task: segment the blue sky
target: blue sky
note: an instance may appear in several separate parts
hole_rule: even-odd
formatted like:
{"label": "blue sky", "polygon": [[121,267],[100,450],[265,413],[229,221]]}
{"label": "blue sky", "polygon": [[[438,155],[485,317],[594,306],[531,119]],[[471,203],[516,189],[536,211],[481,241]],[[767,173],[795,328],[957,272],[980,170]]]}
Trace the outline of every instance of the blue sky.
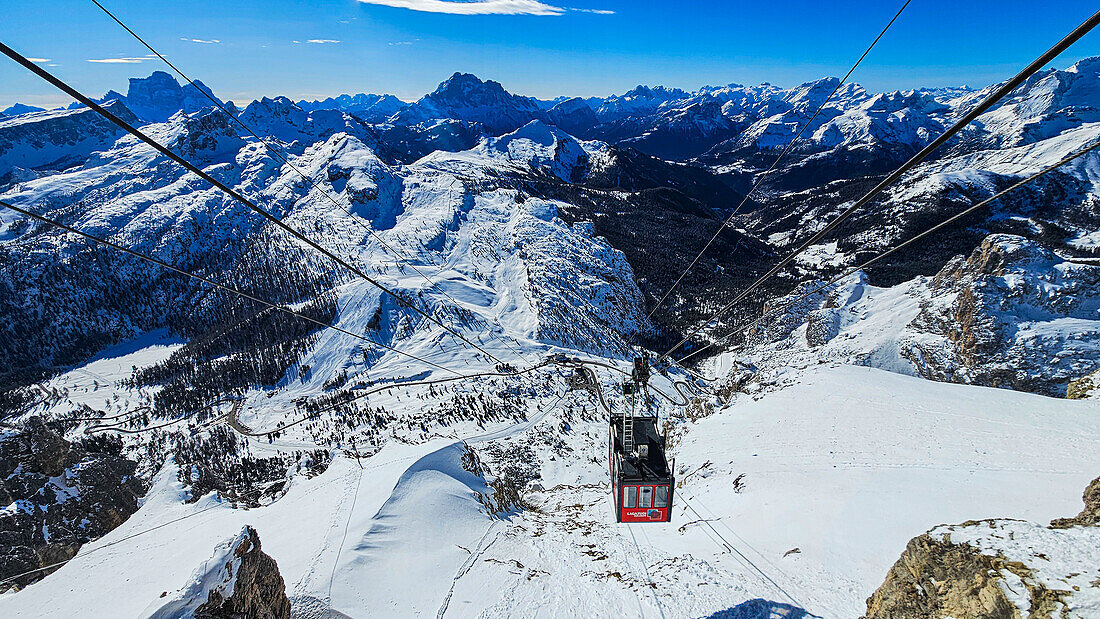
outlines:
{"label": "blue sky", "polygon": [[[693,89],[705,84],[769,82],[786,86],[828,75],[842,75],[898,8],[902,0],[657,1],[647,0],[485,0],[464,3],[447,0],[186,0],[100,0],[187,72],[211,86],[218,95],[241,103],[266,94],[315,99],[342,93],[387,92],[411,101],[457,70],[502,82],[512,92],[546,98],[561,95],[592,96],[623,92],[640,83]],[[1020,0],[915,0],[852,78],[872,90],[967,84],[979,87],[1007,78],[1096,10],[1092,0],[1048,0],[1042,3]],[[85,91],[99,96],[110,88],[125,92],[127,77],[146,75],[163,67],[88,0],[54,0],[48,3],[0,0],[0,39]],[[0,59],[0,109],[16,101],[45,106],[65,104],[67,99],[8,59]],[[1100,31],[1089,34],[1054,64],[1062,68],[1085,56],[1100,55]]]}

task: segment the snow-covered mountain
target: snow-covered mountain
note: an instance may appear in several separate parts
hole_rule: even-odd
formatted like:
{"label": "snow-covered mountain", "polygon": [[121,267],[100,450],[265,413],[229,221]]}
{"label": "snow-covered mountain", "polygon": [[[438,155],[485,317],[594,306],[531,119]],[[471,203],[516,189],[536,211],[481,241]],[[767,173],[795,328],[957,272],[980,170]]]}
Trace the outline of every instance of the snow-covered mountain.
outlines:
{"label": "snow-covered mountain", "polygon": [[405,107],[405,103],[393,95],[364,94],[360,93],[355,95],[342,95],[321,100],[309,101],[302,100],[297,102],[297,106],[305,111],[324,110],[338,110],[350,113],[372,122],[381,122],[398,111]]}
{"label": "snow-covered mountain", "polygon": [[397,113],[390,119],[392,123],[415,124],[445,118],[481,123],[492,134],[506,133],[526,124],[532,120],[544,118],[544,113],[536,99],[508,93],[498,81],[483,81],[473,75],[456,72],[436,89]]}
{"label": "snow-covered mountain", "polygon": [[[106,150],[123,134],[122,130],[89,109],[27,112],[11,119],[0,119],[0,179],[9,178],[8,182],[27,180],[39,176],[35,169],[62,169],[80,163],[93,152]],[[137,117],[120,102],[111,102],[104,107],[127,122],[137,122]]]}
{"label": "snow-covered mountain", "polygon": [[[560,355],[591,362],[614,410],[628,406],[621,382],[638,350],[661,351],[827,221],[885,171],[926,143],[989,90],[930,89],[878,94],[846,84],[659,312],[651,309],[762,172],[839,83],[832,77],[792,87],[727,85],[696,90],[639,87],[619,97],[541,101],[509,93],[498,83],[459,73],[408,106],[383,95],[357,95],[312,102],[266,97],[234,111],[265,143],[165,73],[131,81],[127,94],[108,93],[110,109],[402,297],[401,302],[327,260],[139,141],[105,125],[88,109],[23,112],[0,118],[0,198],[339,327],[321,328],[0,210],[1,407],[0,471],[0,539],[23,540],[0,555],[0,579],[22,575],[0,601],[3,616],[72,616],[102,611],[123,616],[171,616],[264,607],[274,616],[517,616],[537,607],[548,616],[874,616],[927,578],[890,569],[914,535],[934,551],[955,539],[978,552],[1040,560],[1009,537],[1034,538],[1056,565],[1095,565],[1095,531],[1018,524],[936,525],[1008,517],[1040,523],[1075,512],[1080,491],[1094,478],[1100,433],[1093,395],[1100,363],[1099,156],[1086,156],[948,230],[785,310],[691,367],[658,363],[652,385],[677,476],[672,525],[615,525],[607,489],[607,418],[587,392],[567,390]],[[700,338],[702,345],[851,266],[1099,139],[1100,61],[1038,75]],[[1021,576],[1023,584],[1082,581],[1082,576]],[[1064,606],[1072,614],[1093,598],[1083,594]],[[42,464],[29,444],[58,456]],[[131,487],[132,503],[111,492]]]}

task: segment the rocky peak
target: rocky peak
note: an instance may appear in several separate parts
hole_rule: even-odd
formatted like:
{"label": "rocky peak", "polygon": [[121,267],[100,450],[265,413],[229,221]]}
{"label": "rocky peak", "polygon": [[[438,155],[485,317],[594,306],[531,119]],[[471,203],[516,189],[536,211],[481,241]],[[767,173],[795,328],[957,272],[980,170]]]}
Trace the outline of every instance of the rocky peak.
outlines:
{"label": "rocky peak", "polygon": [[550,122],[572,133],[582,133],[596,125],[598,121],[595,113],[585,100],[577,97],[562,101],[547,111],[547,116]]}
{"label": "rocky peak", "polygon": [[691,94],[679,88],[669,88],[662,86],[651,87],[643,85],[639,85],[621,96],[625,99],[632,99],[636,98],[645,99],[656,99],[664,101],[675,99],[688,98]]}
{"label": "rocky peak", "polygon": [[526,164],[536,169],[547,171],[569,182],[579,181],[587,170],[589,159],[588,155],[580,143],[566,132],[537,120],[535,120],[513,132],[487,141],[486,148],[490,153],[503,156],[511,161]]}
{"label": "rocky peak", "polygon": [[124,100],[128,108],[144,120],[152,122],[163,122],[179,111],[190,113],[213,105],[203,92],[213,96],[212,91],[199,81],[195,80],[195,86],[190,85],[181,86],[173,76],[163,71],[155,71],[147,78],[130,78],[128,91]]}
{"label": "rocky peak", "polygon": [[249,124],[266,120],[278,120],[299,126],[304,124],[308,117],[306,111],[286,97],[279,96],[274,98],[264,97],[249,104],[241,114],[241,119]]}
{"label": "rocky peak", "polygon": [[395,114],[391,120],[396,123],[411,124],[445,118],[450,118],[480,123],[491,133],[498,135],[515,129],[534,119],[545,119],[544,113],[535,99],[509,93],[497,82],[491,80],[483,81],[474,75],[456,72],[433,92]]}
{"label": "rocky peak", "polygon": [[174,136],[169,146],[178,154],[186,158],[207,161],[235,153],[244,145],[244,141],[237,133],[237,125],[220,110],[210,109],[203,112],[188,115],[178,112],[170,121],[175,127]]}
{"label": "rocky peak", "polygon": [[274,619],[290,619],[291,607],[285,591],[285,584],[274,559],[262,551],[259,535],[253,527],[246,525],[238,535],[225,541],[216,548],[212,557],[194,570],[188,585],[177,591],[170,600],[147,612],[151,619],[165,619],[183,617]]}
{"label": "rocky peak", "polygon": [[1067,72],[1086,75],[1100,76],[1100,56],[1092,56],[1080,60],[1066,70]]}
{"label": "rocky peak", "polygon": [[835,77],[828,77],[804,83],[790,91],[784,98],[789,103],[793,106],[805,106],[815,108],[830,95],[837,86],[840,80]]}
{"label": "rocky peak", "polygon": [[1018,269],[1035,268],[1059,262],[1059,258],[1049,250],[1022,237],[1005,234],[995,234],[987,237],[965,260],[957,259],[946,266],[933,281],[935,287],[948,287],[952,281],[983,276],[999,277],[1005,275],[1007,269]]}
{"label": "rocky peak", "polygon": [[477,104],[505,99],[511,95],[498,82],[491,80],[484,81],[472,74],[456,72],[449,78],[443,82],[428,96],[438,102],[454,105],[466,105]]}
{"label": "rocky peak", "polygon": [[908,90],[879,94],[872,96],[862,104],[863,109],[869,112],[882,113],[893,113],[908,109],[924,114],[942,113],[949,110],[948,106],[936,101],[934,95],[925,91]]}
{"label": "rocky peak", "polygon": [[317,101],[298,101],[296,105],[303,110],[309,112],[320,110],[337,110],[349,113],[353,113],[369,121],[381,122],[401,109],[405,107],[405,103],[393,95],[361,94],[349,95],[345,94]]}

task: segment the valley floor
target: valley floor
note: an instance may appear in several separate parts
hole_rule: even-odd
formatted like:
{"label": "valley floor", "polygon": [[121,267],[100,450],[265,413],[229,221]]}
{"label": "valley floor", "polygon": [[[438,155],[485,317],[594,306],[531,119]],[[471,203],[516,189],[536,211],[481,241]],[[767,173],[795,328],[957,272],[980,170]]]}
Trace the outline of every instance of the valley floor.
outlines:
{"label": "valley floor", "polygon": [[490,493],[483,480],[462,468],[463,441],[441,437],[419,445],[390,440],[380,452],[360,462],[339,456],[325,473],[312,479],[296,478],[286,496],[269,506],[244,511],[217,502],[212,495],[187,506],[171,465],[159,474],[141,510],[121,527],[84,547],[73,562],[22,592],[0,596],[0,614],[10,617],[143,616],[153,611],[208,559],[214,546],[250,523],[258,530],[265,552],[276,558],[297,616],[414,616],[553,617],[588,616],[703,617],[738,607],[752,618],[796,606],[821,617],[856,617],[910,538],[942,523],[1007,516],[1042,522],[1078,511],[1080,490],[1095,475],[1100,444],[1100,419],[1094,403],[1066,401],[1004,390],[939,383],[864,367],[825,365],[806,368],[795,385],[755,396],[742,395],[710,417],[677,426],[674,450],[680,482],[671,524],[614,524],[604,465],[606,440],[603,423],[570,419],[549,395],[525,422],[465,435],[469,446],[530,444],[541,462],[541,489],[527,497],[532,508],[500,518],[489,517],[474,493]]}

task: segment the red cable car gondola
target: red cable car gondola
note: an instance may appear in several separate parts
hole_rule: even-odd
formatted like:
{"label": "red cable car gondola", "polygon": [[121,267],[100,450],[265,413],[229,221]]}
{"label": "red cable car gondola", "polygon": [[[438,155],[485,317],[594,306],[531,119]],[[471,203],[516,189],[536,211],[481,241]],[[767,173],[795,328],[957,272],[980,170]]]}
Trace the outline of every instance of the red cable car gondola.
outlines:
{"label": "red cable car gondola", "polygon": [[[617,522],[670,522],[675,485],[674,480],[674,467],[666,459],[666,437],[660,434],[656,415],[649,412],[647,386],[649,375],[648,358],[635,358],[632,381],[624,384],[624,393],[631,396],[631,408],[619,415],[611,415],[609,427],[609,463],[616,518]],[[644,409],[638,414],[637,401],[640,395]]]}

